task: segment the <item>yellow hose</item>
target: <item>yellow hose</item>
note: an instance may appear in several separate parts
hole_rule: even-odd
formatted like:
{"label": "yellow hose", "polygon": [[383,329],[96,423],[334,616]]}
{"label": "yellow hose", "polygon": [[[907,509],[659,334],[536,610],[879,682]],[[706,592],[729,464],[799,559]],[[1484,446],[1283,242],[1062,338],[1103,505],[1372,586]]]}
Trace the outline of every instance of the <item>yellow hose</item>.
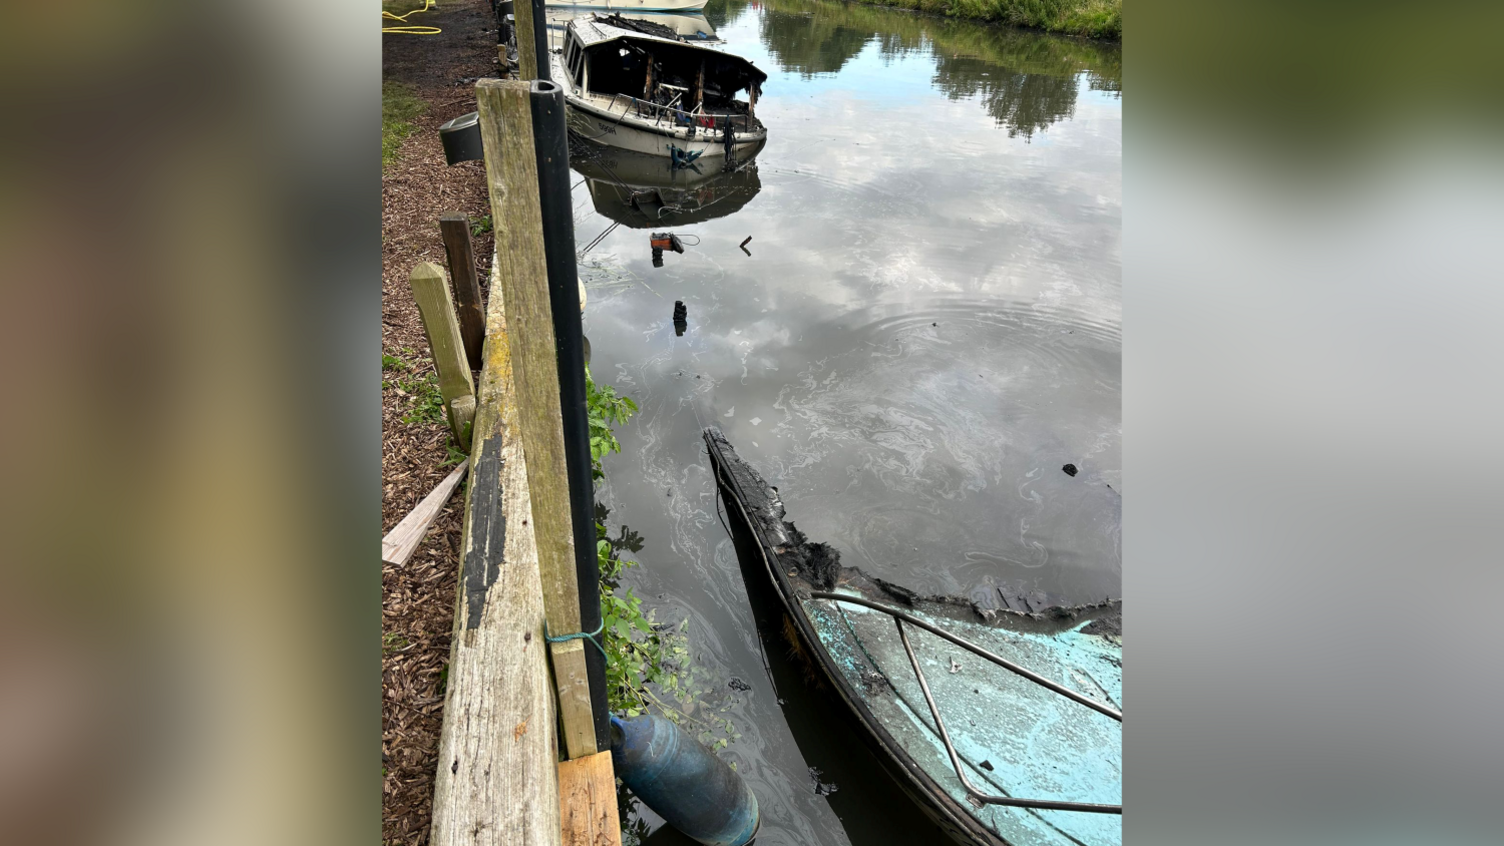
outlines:
{"label": "yellow hose", "polygon": [[417,9],[400,16],[385,11],[381,12],[383,20],[392,20],[405,25],[403,26],[383,26],[382,33],[424,35],[433,35],[440,34],[442,30],[436,27],[429,26],[407,25],[407,18],[414,14],[428,11],[434,7],[434,0],[425,0],[425,6],[421,9]]}

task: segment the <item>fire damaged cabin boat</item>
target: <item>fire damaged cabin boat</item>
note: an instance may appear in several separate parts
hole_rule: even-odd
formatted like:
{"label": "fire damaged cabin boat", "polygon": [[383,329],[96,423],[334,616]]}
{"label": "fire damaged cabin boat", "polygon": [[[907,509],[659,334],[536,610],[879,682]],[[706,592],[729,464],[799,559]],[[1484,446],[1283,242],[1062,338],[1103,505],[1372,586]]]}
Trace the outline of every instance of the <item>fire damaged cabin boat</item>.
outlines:
{"label": "fire damaged cabin boat", "polygon": [[1121,600],[1081,607],[988,608],[949,597],[926,597],[840,564],[838,553],[826,544],[810,542],[785,516],[778,494],[740,457],[717,429],[703,432],[712,466],[742,551],[761,560],[743,563],[744,574],[764,574],[782,603],[784,635],[811,666],[814,680],[836,691],[838,704],[899,786],[957,843],[987,846],[1113,846],[1121,843]]}
{"label": "fire damaged cabin boat", "polygon": [[[553,81],[563,86],[571,131],[587,140],[685,163],[747,152],[762,146],[767,130],[753,113],[766,75],[746,59],[682,37],[669,27],[649,21],[596,14],[569,21],[562,50],[551,54]],[[735,97],[746,90],[746,101]]]}

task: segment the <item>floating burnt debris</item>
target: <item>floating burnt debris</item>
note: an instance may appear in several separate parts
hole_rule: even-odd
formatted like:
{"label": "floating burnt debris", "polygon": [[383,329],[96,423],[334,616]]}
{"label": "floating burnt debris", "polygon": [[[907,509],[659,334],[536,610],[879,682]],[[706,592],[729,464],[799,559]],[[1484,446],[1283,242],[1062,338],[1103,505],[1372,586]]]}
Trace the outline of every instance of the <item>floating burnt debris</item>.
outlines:
{"label": "floating burnt debris", "polygon": [[753,521],[777,557],[774,568],[799,595],[839,588],[854,590],[873,601],[920,610],[932,615],[1025,629],[1056,629],[1092,619],[1093,633],[1121,634],[1121,600],[1106,599],[1099,603],[1068,605],[1030,585],[983,583],[965,596],[924,594],[841,563],[839,551],[825,543],[813,541],[785,517],[785,510],[776,488],[768,484],[758,472],[740,457],[721,431],[712,426],[703,432],[718,479],[728,499],[728,510],[744,512],[747,521]]}

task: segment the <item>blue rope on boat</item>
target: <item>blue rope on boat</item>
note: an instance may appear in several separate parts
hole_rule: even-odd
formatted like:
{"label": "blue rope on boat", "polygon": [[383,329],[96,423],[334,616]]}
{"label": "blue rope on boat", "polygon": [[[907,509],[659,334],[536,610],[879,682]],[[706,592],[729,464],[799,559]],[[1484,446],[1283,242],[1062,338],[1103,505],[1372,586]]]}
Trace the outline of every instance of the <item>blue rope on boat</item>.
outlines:
{"label": "blue rope on boat", "polygon": [[703,151],[686,151],[681,149],[674,145],[668,145],[671,161],[671,166],[677,168],[689,167],[693,162],[700,157]]}
{"label": "blue rope on boat", "polygon": [[559,643],[577,639],[586,639],[596,646],[603,656],[606,656],[606,652],[600,643],[596,640],[596,636],[602,633],[604,626],[604,619],[593,633],[578,632],[559,636],[551,636],[548,632],[548,627],[545,620],[544,625],[544,634],[546,642]]}

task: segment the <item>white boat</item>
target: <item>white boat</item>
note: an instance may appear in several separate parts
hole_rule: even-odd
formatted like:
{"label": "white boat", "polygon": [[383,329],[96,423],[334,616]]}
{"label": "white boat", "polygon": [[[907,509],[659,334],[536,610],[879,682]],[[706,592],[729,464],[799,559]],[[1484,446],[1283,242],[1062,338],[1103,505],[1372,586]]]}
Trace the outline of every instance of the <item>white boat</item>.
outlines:
{"label": "white boat", "polygon": [[[585,139],[615,147],[686,162],[747,153],[759,149],[766,139],[766,129],[753,112],[767,75],[746,59],[678,35],[669,27],[647,21],[595,14],[568,22],[562,50],[551,53],[551,79],[564,89],[570,129]],[[743,89],[748,93],[745,101],[734,98]]]}
{"label": "white boat", "polygon": [[575,8],[585,10],[598,10],[616,12],[673,12],[699,10],[704,8],[709,0],[581,0],[581,2],[570,2],[570,0],[546,0],[546,6],[550,8]]}
{"label": "white boat", "polygon": [[[629,12],[612,13],[625,18],[661,24],[671,29],[682,39],[702,43],[723,44],[724,40],[718,34],[711,23],[698,11],[683,13]],[[545,12],[548,31],[548,42],[551,50],[563,49],[567,27],[571,20],[594,14],[594,11],[582,8],[549,6]]]}

